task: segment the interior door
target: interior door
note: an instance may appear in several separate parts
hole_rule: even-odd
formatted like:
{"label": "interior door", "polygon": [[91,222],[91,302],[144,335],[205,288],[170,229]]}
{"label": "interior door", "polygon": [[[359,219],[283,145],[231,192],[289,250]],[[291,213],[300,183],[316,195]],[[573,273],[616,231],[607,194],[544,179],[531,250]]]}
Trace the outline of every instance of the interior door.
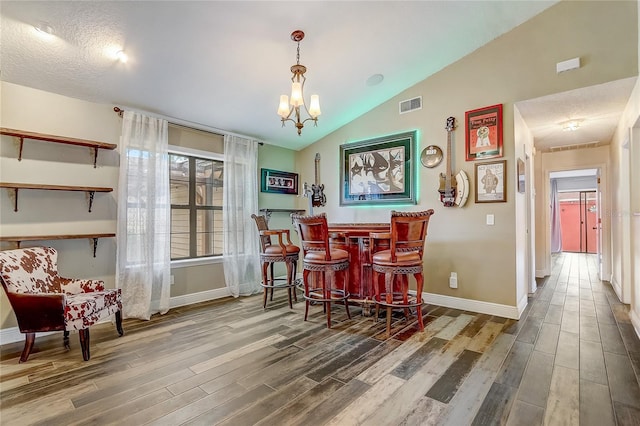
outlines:
{"label": "interior door", "polygon": [[567,252],[594,253],[598,253],[598,237],[599,227],[597,211],[597,195],[596,191],[577,191],[575,192],[565,192],[561,194],[560,201],[560,208],[562,235],[562,250]]}
{"label": "interior door", "polygon": [[582,192],[581,195],[582,218],[584,223],[583,230],[584,235],[583,242],[582,252],[589,253],[598,253],[598,226],[599,228],[597,212],[597,195],[595,191],[590,191],[588,192]]}

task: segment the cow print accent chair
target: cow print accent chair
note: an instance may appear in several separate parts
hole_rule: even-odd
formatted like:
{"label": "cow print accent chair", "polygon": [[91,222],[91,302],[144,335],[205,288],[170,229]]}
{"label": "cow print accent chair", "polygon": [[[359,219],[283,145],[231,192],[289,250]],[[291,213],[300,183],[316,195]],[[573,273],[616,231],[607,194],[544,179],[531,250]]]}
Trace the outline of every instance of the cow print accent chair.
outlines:
{"label": "cow print accent chair", "polygon": [[62,278],[58,275],[57,262],[57,251],[49,246],[20,249],[0,251],[0,280],[16,316],[20,331],[25,334],[25,345],[19,362],[26,362],[33,347],[36,332],[64,331],[63,345],[69,350],[69,330],[78,330],[80,343],[84,360],[88,361],[90,357],[89,342],[89,327],[114,314],[118,335],[123,336],[121,312],[122,306],[120,289],[105,289],[102,281],[94,280]]}

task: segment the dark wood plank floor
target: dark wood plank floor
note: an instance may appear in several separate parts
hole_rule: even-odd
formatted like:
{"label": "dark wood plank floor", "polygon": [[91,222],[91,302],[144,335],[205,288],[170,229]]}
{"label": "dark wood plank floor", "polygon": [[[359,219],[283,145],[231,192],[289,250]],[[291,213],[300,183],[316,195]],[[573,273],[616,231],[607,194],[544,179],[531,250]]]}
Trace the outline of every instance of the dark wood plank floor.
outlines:
{"label": "dark wood plank floor", "polygon": [[413,317],[408,323],[401,315],[394,317],[392,336],[386,339],[384,319],[377,323],[354,308],[349,321],[341,305],[333,309],[333,329],[326,329],[321,307],[314,306],[308,322],[303,321],[304,303],[298,302],[290,311],[283,291],[263,311],[260,297],[220,300],[171,310],[166,316],[154,316],[151,321],[124,320],[125,336],[120,339],[108,323],[91,328],[92,359],[83,362],[76,335],[72,335],[72,351],[63,350],[60,335],[37,338],[35,351],[26,364],[17,364],[22,344],[2,345],[0,364],[0,424],[70,425],[74,424],[241,425],[394,425],[541,424],[624,425],[640,423],[640,343],[628,318],[628,307],[619,302],[609,284],[598,281],[593,256],[576,254],[555,255],[553,273],[541,285],[520,322],[430,305],[424,306],[425,332],[419,333]]}

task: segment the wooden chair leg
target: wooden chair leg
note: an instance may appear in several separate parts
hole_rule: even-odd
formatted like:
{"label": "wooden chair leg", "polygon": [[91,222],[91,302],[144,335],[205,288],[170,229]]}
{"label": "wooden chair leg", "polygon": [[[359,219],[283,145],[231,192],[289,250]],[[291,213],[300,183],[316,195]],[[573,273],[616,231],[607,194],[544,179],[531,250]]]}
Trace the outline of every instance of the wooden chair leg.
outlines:
{"label": "wooden chair leg", "polygon": [[19,361],[20,363],[25,362],[26,362],[30,354],[34,344],[35,338],[35,333],[26,333],[25,336],[25,345]]}
{"label": "wooden chair leg", "polygon": [[[349,270],[347,269],[342,272],[343,278],[343,285],[344,293],[346,294],[348,290],[348,278]],[[348,301],[346,297],[344,300],[345,307],[347,314],[348,319],[352,319],[351,318]]]}
{"label": "wooden chair leg", "polygon": [[267,300],[268,296],[268,288],[266,287],[264,287],[263,296],[263,309],[266,309]]}
{"label": "wooden chair leg", "polygon": [[419,305],[416,307],[417,311],[417,315],[420,331],[424,331],[424,327],[422,313],[422,307],[421,305],[422,299],[421,299],[423,287],[423,273],[419,273],[414,275],[416,279],[417,294],[416,295],[416,301]]}
{"label": "wooden chair leg", "polygon": [[115,314],[115,321],[116,329],[120,337],[123,336],[124,332],[122,326],[122,314],[120,310],[118,310]]}
{"label": "wooden chair leg", "polygon": [[274,272],[274,263],[271,263],[270,266],[270,279],[269,283],[272,287],[270,289],[270,301],[273,301],[273,290],[274,290],[273,286],[275,285]]}
{"label": "wooden chair leg", "polygon": [[331,328],[331,302],[324,302],[326,314],[327,322],[327,328]]}
{"label": "wooden chair leg", "polygon": [[391,306],[387,306],[386,311],[386,336],[387,338],[390,337],[391,324],[392,314],[392,310]]}
{"label": "wooden chair leg", "polygon": [[83,359],[87,362],[90,358],[90,337],[89,330],[90,329],[87,328],[79,330],[79,336],[80,344],[82,349]]}
{"label": "wooden chair leg", "polygon": [[262,265],[262,281],[264,289],[263,294],[263,309],[266,309],[267,300],[268,292],[268,288],[265,286],[269,285],[268,277],[268,273],[269,263],[267,262],[263,262]]}
{"label": "wooden chair leg", "polygon": [[304,321],[307,321],[310,302],[308,298],[309,296],[309,281],[308,283],[309,277],[309,270],[305,269],[303,272],[304,293],[305,297],[305,312]]}
{"label": "wooden chair leg", "polygon": [[70,350],[69,333],[69,331],[65,330],[64,329],[63,336],[63,344],[66,349],[66,350]]}
{"label": "wooden chair leg", "polygon": [[292,272],[293,267],[291,263],[292,262],[286,262],[287,276],[287,282],[288,298],[289,308],[292,309],[293,308],[292,303],[292,289],[291,285],[293,284],[292,275],[293,270]]}
{"label": "wooden chair leg", "polygon": [[[292,262],[293,266],[292,279],[291,284],[294,284],[295,284],[296,280],[297,268],[297,260],[296,260]],[[297,302],[297,294],[295,285],[293,287],[293,289],[294,301]]]}
{"label": "wooden chair leg", "polygon": [[375,305],[374,322],[377,322],[379,318],[379,306],[380,306],[377,302],[381,301],[380,300],[379,281],[379,273],[373,269],[372,274],[372,280],[374,288],[374,299]]}

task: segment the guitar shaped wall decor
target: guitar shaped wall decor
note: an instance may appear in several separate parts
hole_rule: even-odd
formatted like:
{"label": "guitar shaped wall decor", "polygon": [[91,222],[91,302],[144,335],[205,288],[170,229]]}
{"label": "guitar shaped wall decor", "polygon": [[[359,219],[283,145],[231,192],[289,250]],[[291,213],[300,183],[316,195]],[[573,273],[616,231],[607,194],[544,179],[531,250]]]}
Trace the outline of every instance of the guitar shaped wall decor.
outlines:
{"label": "guitar shaped wall decor", "polygon": [[465,172],[461,170],[457,173],[454,180],[452,175],[451,166],[452,161],[451,156],[451,144],[452,134],[455,128],[455,117],[449,117],[446,122],[447,138],[447,168],[445,174],[440,173],[440,188],[439,186],[440,199],[445,207],[455,207],[453,206],[463,207],[468,199],[469,189],[469,181]]}
{"label": "guitar shaped wall decor", "polygon": [[456,188],[457,182],[454,181],[452,177],[451,166],[451,136],[455,128],[455,117],[448,117],[446,121],[447,139],[447,151],[446,155],[447,159],[446,170],[446,174],[440,173],[440,188],[439,186],[440,199],[445,207],[452,207],[455,205],[456,193]]}
{"label": "guitar shaped wall decor", "polygon": [[326,203],[326,197],[324,193],[324,185],[320,184],[319,177],[319,172],[320,154],[316,152],[315,161],[315,182],[312,186],[312,206],[316,207],[320,206],[324,206]]}

